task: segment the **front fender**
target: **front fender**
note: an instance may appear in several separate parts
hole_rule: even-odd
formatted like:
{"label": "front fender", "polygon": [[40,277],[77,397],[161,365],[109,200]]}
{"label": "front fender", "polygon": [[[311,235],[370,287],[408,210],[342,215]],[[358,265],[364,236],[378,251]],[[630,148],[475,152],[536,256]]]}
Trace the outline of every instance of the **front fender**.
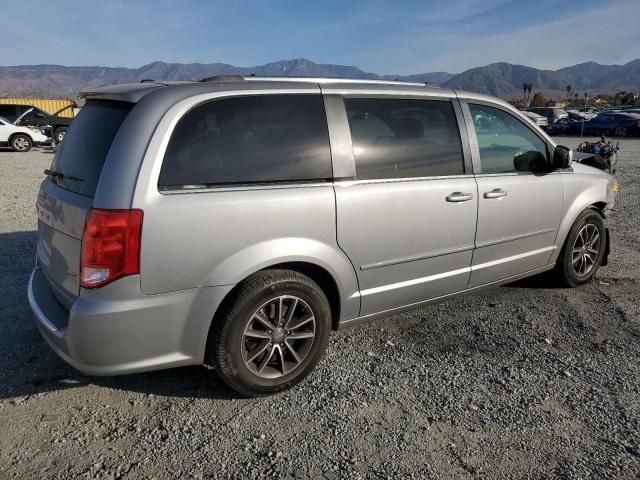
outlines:
{"label": "front fender", "polygon": [[[595,208],[595,204],[608,204],[608,193],[607,189],[608,181],[600,176],[592,176],[595,178],[584,178],[589,175],[580,175],[579,178],[570,178],[565,181],[565,188],[564,203],[565,207],[556,238],[555,248],[551,257],[551,262],[556,262],[570,230],[580,213],[589,208]],[[585,182],[589,185],[585,189]]]}
{"label": "front fender", "polygon": [[350,319],[358,316],[360,307],[359,296],[353,294],[358,292],[357,278],[353,267],[347,256],[334,245],[329,245],[319,241],[307,238],[290,237],[268,240],[251,245],[236,252],[219,263],[207,276],[207,285],[221,284],[234,285],[256,272],[277,264],[291,262],[302,262],[311,264],[321,267],[331,274],[338,288],[341,306],[340,310],[342,319]]}

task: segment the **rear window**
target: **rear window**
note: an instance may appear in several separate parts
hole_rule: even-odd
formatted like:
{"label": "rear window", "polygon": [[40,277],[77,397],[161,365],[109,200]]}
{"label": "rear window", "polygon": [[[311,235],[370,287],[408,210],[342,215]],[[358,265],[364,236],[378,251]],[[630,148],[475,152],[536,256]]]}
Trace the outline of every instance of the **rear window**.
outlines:
{"label": "rear window", "polygon": [[134,105],[130,103],[107,101],[88,101],[71,125],[53,160],[51,169],[62,174],[67,177],[74,177],[80,180],[61,177],[51,178],[54,182],[64,189],[86,196],[94,197],[100,175],[107,155],[115,136],[127,115]]}
{"label": "rear window", "polygon": [[322,97],[318,95],[294,94],[288,95],[265,95],[227,98],[208,102],[194,108],[183,117],[176,126],[166,151],[159,179],[159,187],[163,189],[187,186],[258,183],[331,179],[332,173],[328,132]]}

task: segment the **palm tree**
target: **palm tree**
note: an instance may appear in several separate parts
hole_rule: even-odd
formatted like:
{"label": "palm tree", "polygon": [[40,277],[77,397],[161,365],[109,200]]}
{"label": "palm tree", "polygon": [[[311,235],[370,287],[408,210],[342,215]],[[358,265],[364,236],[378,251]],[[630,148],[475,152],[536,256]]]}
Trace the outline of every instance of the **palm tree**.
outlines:
{"label": "palm tree", "polygon": [[571,85],[567,85],[566,87],[567,97],[567,106],[569,106],[570,96],[572,89]]}
{"label": "palm tree", "polygon": [[526,84],[527,97],[526,101],[527,105],[529,105],[531,97],[531,93],[533,88],[533,84],[529,83]]}
{"label": "palm tree", "polygon": [[522,87],[523,91],[523,101],[525,104],[526,106],[527,102],[527,98],[526,93],[527,95],[527,89],[528,85],[527,83],[523,83]]}

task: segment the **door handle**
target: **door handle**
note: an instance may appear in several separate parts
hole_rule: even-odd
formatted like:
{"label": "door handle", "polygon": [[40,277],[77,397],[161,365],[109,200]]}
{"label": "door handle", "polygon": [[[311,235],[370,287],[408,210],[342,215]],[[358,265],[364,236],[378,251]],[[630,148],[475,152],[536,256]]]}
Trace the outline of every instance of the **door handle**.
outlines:
{"label": "door handle", "polygon": [[488,192],[485,192],[483,196],[487,199],[499,199],[504,197],[507,196],[507,192],[499,188],[496,188]]}
{"label": "door handle", "polygon": [[456,203],[465,202],[471,200],[473,197],[472,193],[454,192],[449,195],[446,198],[447,201]]}

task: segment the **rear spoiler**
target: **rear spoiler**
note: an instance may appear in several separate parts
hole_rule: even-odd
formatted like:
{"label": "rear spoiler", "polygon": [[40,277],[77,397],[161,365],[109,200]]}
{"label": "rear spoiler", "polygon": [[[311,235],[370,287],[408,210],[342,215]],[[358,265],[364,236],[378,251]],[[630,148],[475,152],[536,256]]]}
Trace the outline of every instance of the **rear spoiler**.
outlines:
{"label": "rear spoiler", "polygon": [[166,84],[155,82],[143,82],[145,83],[125,84],[116,85],[98,88],[94,90],[80,92],[78,97],[86,100],[93,99],[119,101],[132,103],[136,103],[147,94],[153,91],[157,90],[166,86]]}

